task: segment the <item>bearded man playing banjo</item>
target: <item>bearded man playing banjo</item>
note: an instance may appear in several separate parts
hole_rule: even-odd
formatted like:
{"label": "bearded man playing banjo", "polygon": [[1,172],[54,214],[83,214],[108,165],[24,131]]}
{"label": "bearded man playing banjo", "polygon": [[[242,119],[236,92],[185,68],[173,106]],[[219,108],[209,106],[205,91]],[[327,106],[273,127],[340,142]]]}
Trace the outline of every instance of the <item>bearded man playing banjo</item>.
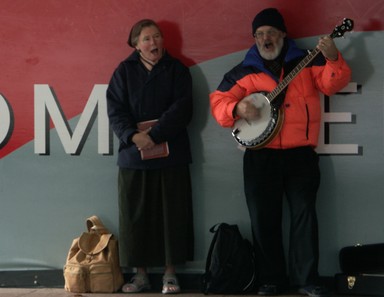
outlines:
{"label": "bearded man playing banjo", "polygon": [[[317,193],[320,182],[319,158],[315,151],[318,141],[321,119],[320,91],[328,96],[335,93],[347,85],[351,77],[351,70],[338,50],[331,36],[321,37],[312,55],[306,60],[309,52],[298,48],[293,40],[288,38],[284,19],[276,8],[266,8],[256,15],[252,23],[252,32],[256,43],[250,48],[242,62],[227,73],[217,89],[210,96],[211,111],[217,122],[224,127],[234,127],[232,134],[238,142],[246,148],[243,161],[244,188],[251,224],[259,278],[258,295],[277,295],[289,287],[298,289],[299,293],[311,296],[323,296],[327,294],[326,288],[319,285],[318,264],[319,255],[317,218],[315,206]],[[287,199],[290,212],[290,228],[287,270],[282,235],[282,211],[283,196]],[[292,76],[279,89],[278,84],[288,76]],[[341,29],[350,28],[353,23],[350,19]]]}

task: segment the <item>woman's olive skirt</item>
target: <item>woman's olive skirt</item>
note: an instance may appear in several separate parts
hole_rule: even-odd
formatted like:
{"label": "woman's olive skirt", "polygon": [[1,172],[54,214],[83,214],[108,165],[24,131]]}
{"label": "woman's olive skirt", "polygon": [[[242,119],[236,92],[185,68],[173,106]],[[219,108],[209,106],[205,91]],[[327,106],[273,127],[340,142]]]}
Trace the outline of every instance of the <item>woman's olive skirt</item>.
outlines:
{"label": "woman's olive skirt", "polygon": [[155,267],[182,264],[193,259],[194,240],[191,183],[189,166],[151,170],[137,170],[120,168],[118,180],[119,200],[119,240],[120,262],[123,267]]}

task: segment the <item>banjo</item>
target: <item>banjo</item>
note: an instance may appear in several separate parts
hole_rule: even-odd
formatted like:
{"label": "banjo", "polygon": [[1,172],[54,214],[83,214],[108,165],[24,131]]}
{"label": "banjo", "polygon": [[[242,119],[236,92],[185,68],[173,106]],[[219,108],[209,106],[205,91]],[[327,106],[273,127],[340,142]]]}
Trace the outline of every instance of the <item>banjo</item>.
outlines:
{"label": "banjo", "polygon": [[[256,120],[248,121],[244,119],[237,119],[232,128],[232,135],[239,144],[247,148],[259,149],[269,144],[280,131],[284,120],[284,114],[283,109],[279,107],[276,100],[282,92],[288,85],[299,73],[303,69],[320,53],[319,49],[315,48],[278,84],[276,88],[269,93],[265,92],[253,93],[242,99],[250,101],[257,108],[259,113]],[[346,31],[351,31],[353,28],[353,21],[350,19],[344,19],[341,25],[336,27],[330,35],[331,38],[342,37]]]}

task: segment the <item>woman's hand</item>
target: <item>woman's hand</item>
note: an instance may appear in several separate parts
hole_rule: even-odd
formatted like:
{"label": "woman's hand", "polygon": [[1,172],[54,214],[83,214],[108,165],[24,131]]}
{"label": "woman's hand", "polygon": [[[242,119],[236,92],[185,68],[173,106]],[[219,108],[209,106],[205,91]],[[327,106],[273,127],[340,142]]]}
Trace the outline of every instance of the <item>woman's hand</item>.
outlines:
{"label": "woman's hand", "polygon": [[144,131],[141,131],[133,135],[132,140],[135,144],[139,151],[144,150],[151,149],[155,144],[149,135],[150,128]]}

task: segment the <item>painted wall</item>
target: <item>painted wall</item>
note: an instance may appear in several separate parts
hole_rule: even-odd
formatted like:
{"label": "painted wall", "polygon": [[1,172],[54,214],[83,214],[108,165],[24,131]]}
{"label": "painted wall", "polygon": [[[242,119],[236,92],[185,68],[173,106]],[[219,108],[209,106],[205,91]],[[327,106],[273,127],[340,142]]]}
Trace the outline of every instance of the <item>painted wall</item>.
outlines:
{"label": "painted wall", "polygon": [[[242,151],[238,149],[229,129],[220,128],[210,115],[208,96],[218,85],[224,73],[242,60],[247,49],[252,45],[251,24],[254,15],[261,9],[272,6],[279,8],[285,16],[289,34],[301,45],[310,48],[316,44],[318,36],[328,34],[347,16],[355,21],[355,31],[336,42],[353,70],[353,78],[347,90],[330,98],[321,98],[324,105],[324,127],[318,150],[321,154],[322,182],[318,200],[320,232],[320,273],[327,277],[339,271],[338,250],[345,245],[383,241],[384,177],[384,117],[384,80],[382,50],[384,46],[383,22],[384,4],[383,0],[315,1],[194,0],[158,0],[154,1],[118,0],[1,0],[0,5],[0,212],[0,270],[31,269],[62,269],[72,239],[85,230],[85,218],[96,213],[113,232],[117,233],[117,178],[116,155],[117,143],[108,126],[105,103],[105,88],[116,65],[132,51],[125,43],[131,26],[139,19],[149,17],[159,22],[165,32],[167,49],[191,68],[194,81],[194,118],[190,128],[194,160],[192,167],[196,243],[194,260],[181,270],[202,272],[211,236],[207,229],[217,222],[237,223],[246,237],[250,237],[249,221],[242,186]],[[284,229],[288,232],[286,216]]]}

